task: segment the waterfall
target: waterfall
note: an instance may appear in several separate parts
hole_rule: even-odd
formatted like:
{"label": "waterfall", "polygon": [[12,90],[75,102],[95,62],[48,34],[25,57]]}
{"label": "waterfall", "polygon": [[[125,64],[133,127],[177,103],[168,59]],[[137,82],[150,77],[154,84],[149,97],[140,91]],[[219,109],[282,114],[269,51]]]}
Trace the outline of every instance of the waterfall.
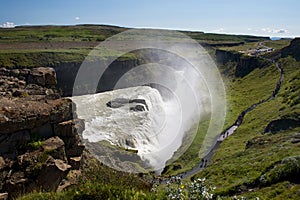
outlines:
{"label": "waterfall", "polygon": [[[170,31],[140,29],[126,31],[116,35],[104,41],[91,51],[79,69],[74,84],[72,98],[77,107],[78,117],[85,119],[86,130],[81,135],[88,151],[103,163],[115,169],[130,172],[143,172],[151,170],[160,171],[165,165],[173,162],[181,156],[191,145],[196,134],[200,133],[204,140],[199,147],[199,157],[208,150],[217,134],[222,130],[226,111],[225,91],[223,82],[215,64],[206,51],[195,41],[181,33]],[[139,62],[131,66],[125,66],[121,64],[117,67],[113,63],[128,53],[132,53],[137,56]],[[77,95],[100,92],[102,87],[106,86],[113,91],[90,95],[80,96]],[[208,122],[208,128],[198,127],[202,119]],[[128,153],[120,152],[121,150],[127,152],[134,153],[132,160]],[[106,56],[110,53],[114,51],[114,56]],[[105,58],[105,62],[99,58]],[[140,167],[147,170],[139,170]]]}
{"label": "waterfall", "polygon": [[[181,127],[181,111],[178,106],[177,98],[170,98],[163,100],[161,95],[158,90],[147,86],[139,86],[124,89],[120,89],[112,91],[90,95],[76,96],[71,98],[76,103],[78,117],[84,119],[86,129],[82,134],[82,138],[90,143],[96,143],[103,140],[108,141],[112,144],[127,149],[137,150],[137,154],[142,160],[146,162],[155,170],[162,169],[166,162],[181,145],[181,140],[178,142],[178,135],[174,135]],[[109,107],[107,103],[116,99],[127,99],[127,103],[121,106],[115,107]],[[145,100],[146,105],[133,102],[128,102],[136,99],[141,100]],[[137,105],[143,106],[143,110],[131,110]],[[179,137],[183,138],[184,130]]]}

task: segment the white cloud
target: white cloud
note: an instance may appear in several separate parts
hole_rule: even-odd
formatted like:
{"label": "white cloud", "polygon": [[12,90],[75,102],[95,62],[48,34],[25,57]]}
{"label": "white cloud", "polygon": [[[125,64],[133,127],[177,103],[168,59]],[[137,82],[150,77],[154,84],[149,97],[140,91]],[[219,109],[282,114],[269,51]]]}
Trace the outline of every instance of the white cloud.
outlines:
{"label": "white cloud", "polygon": [[264,32],[271,33],[280,34],[284,34],[288,33],[288,30],[284,29],[277,29],[265,28],[260,29]]}
{"label": "white cloud", "polygon": [[12,22],[7,22],[3,24],[2,23],[1,27],[6,28],[14,28],[15,26],[16,25]]}
{"label": "white cloud", "polygon": [[80,17],[75,17],[75,20],[78,21],[80,20]]}
{"label": "white cloud", "polygon": [[284,29],[279,29],[281,30],[274,30],[275,33],[278,33],[283,34],[288,32],[288,31]]}
{"label": "white cloud", "polygon": [[219,33],[224,32],[225,29],[224,28],[220,28],[218,29],[217,29],[209,31],[210,32],[215,33]]}

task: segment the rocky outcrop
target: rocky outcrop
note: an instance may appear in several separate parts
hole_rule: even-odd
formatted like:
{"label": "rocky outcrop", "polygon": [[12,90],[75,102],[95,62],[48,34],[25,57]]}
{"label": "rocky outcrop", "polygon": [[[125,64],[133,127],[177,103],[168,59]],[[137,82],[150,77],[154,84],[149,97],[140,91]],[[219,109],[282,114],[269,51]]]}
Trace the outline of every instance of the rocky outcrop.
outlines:
{"label": "rocky outcrop", "polygon": [[110,101],[106,103],[107,106],[111,108],[118,108],[126,105],[130,106],[129,110],[134,111],[144,111],[149,110],[148,106],[145,100],[143,99],[131,99],[121,98],[117,98],[115,99]]}
{"label": "rocky outcrop", "polygon": [[84,146],[80,140],[79,135],[84,129],[84,121],[77,118],[76,114],[72,111],[75,106],[70,99],[61,98],[56,88],[56,76],[55,71],[51,68],[42,67],[31,69],[0,69],[1,82],[0,89],[1,93],[0,102],[0,186],[0,193],[8,194],[8,198],[13,198],[23,193],[39,190],[50,191],[55,191],[66,177],[69,172],[80,168]]}
{"label": "rocky outcrop", "polygon": [[139,112],[145,111],[145,107],[141,105],[136,105],[132,107],[130,107],[130,111]]}
{"label": "rocky outcrop", "polygon": [[70,165],[66,164],[65,160],[55,159],[53,157],[49,156],[45,163],[43,165],[36,180],[38,185],[42,186],[45,191],[55,191],[58,187],[60,183],[67,175],[71,167]]}
{"label": "rocky outcrop", "polygon": [[279,119],[271,121],[267,126],[264,131],[264,133],[270,132],[272,133],[276,133],[280,131],[285,130],[291,129],[296,127],[300,127],[300,122],[299,120],[286,118],[287,119]]}
{"label": "rocky outcrop", "polygon": [[15,69],[11,70],[4,68],[0,68],[0,95],[7,97],[25,97],[29,96],[36,97],[42,97],[48,99],[56,99],[60,97],[56,89],[56,84],[57,84],[55,71],[52,68],[40,67],[39,68],[29,69]]}
{"label": "rocky outcrop", "polygon": [[281,160],[281,162],[277,162],[273,167],[268,169],[265,173],[263,173],[259,179],[259,182],[260,186],[267,186],[283,181],[289,181],[292,183],[298,183],[300,178],[296,178],[300,176],[300,157],[299,155],[297,156],[293,156],[287,157]]}
{"label": "rocky outcrop", "polygon": [[237,77],[244,77],[255,69],[258,68],[262,68],[268,66],[273,63],[270,63],[272,62],[267,60],[259,57],[248,56],[244,55],[241,53],[217,49],[216,52],[216,58],[217,62],[223,65],[225,65],[229,62],[233,62],[237,63],[235,68],[234,71],[234,75]]}

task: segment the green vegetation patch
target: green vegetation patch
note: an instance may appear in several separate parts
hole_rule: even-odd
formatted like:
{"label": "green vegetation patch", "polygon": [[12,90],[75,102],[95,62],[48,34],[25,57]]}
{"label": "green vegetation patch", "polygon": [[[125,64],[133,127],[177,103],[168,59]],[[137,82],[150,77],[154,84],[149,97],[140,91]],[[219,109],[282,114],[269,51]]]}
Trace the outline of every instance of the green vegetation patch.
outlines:
{"label": "green vegetation patch", "polygon": [[[284,181],[291,181],[289,177],[293,176],[297,177],[299,172],[296,163],[291,167],[290,162],[285,161],[300,155],[300,144],[294,141],[295,134],[300,132],[300,127],[292,129],[279,131],[275,134],[268,133],[264,133],[265,129],[270,122],[276,119],[280,119],[288,116],[292,113],[298,116],[300,115],[299,104],[293,104],[289,103],[288,99],[295,98],[293,92],[286,92],[284,88],[294,87],[295,91],[300,91],[300,86],[297,81],[300,76],[300,65],[293,58],[287,58],[280,61],[285,74],[285,78],[278,96],[268,102],[261,105],[246,115],[243,124],[238,128],[234,134],[224,141],[216,151],[210,164],[206,169],[198,174],[197,177],[207,177],[217,188],[217,194],[224,195],[232,195],[238,193],[244,193],[248,196],[252,196],[248,189],[254,190],[256,196],[264,196],[263,192],[266,185],[272,185]],[[268,88],[266,84],[262,89],[258,86],[265,83],[257,81],[258,87],[264,91],[251,92],[243,95],[243,82],[237,87],[232,88],[231,98],[235,97],[237,103],[238,99],[242,104],[232,103],[232,111],[237,111],[250,102],[246,97],[252,96],[253,100],[265,96],[271,92],[265,92],[264,88]],[[273,73],[274,80],[278,80],[278,74],[269,69],[269,79],[270,81]],[[255,80],[254,76],[246,82],[251,84],[251,80]],[[244,78],[246,78],[258,72],[253,72]],[[251,90],[251,85],[248,86],[247,91]],[[227,121],[232,121],[228,117]],[[265,176],[266,182],[263,182]]]}

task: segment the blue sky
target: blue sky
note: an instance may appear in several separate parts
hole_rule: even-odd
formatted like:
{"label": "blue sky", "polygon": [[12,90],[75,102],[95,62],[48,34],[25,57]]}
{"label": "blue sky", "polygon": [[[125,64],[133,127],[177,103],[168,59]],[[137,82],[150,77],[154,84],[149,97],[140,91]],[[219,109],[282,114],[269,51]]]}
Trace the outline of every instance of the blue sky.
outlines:
{"label": "blue sky", "polygon": [[159,28],[200,31],[222,33],[248,34],[287,37],[288,36],[300,36],[300,0],[254,0],[250,1],[238,0],[46,0],[8,0],[0,0],[0,25],[4,27],[16,25],[27,25],[56,24],[61,25],[94,23],[99,24],[110,24],[128,27]]}

